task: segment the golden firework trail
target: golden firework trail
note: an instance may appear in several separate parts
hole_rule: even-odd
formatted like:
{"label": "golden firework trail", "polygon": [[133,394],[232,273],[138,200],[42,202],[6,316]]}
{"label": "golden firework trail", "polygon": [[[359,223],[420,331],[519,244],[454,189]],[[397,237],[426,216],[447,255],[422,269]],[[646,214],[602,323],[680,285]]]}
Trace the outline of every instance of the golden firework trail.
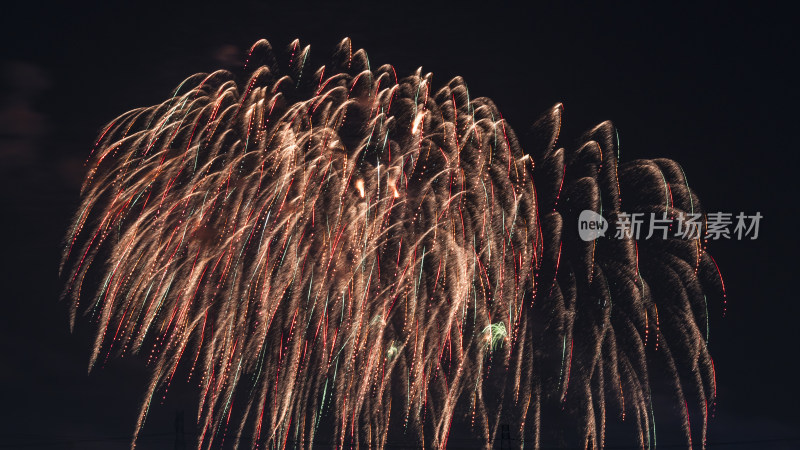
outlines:
{"label": "golden firework trail", "polygon": [[[400,80],[389,64],[372,70],[366,53],[345,40],[339,45],[334,64],[303,75],[310,49],[295,41],[289,47],[288,69],[281,69],[267,40],[255,43],[248,56],[245,82],[225,70],[189,77],[165,103],[124,113],[104,130],[93,152],[78,211],[64,251],[68,294],[73,298],[72,319],[84,312],[99,324],[90,367],[114,354],[145,353],[154,371],[136,427],[138,435],[155,395],[166,391],[181,366],[200,382],[198,448],[212,448],[228,436],[236,444],[268,448],[309,447],[323,434],[335,446],[384,447],[394,432],[423,446],[444,448],[456,420],[472,425],[487,447],[494,443],[500,421],[513,422],[528,446],[538,447],[549,404],[572,405],[585,446],[603,447],[608,409],[635,421],[641,447],[654,446],[655,432],[648,368],[655,352],[667,364],[676,398],[685,407],[684,429],[691,440],[689,404],[700,405],[704,422],[699,435],[704,443],[708,402],[714,399],[713,367],[707,350],[705,292],[719,283],[712,261],[697,240],[576,239],[577,212],[590,208],[612,221],[621,210],[620,191],[626,189],[628,211],[679,213],[700,208],[679,166],[670,160],[646,160],[617,165],[617,134],[609,122],[592,129],[572,151],[556,147],[563,109],[558,104],[536,124],[537,141],[526,153],[491,99],[471,97],[461,77],[435,90],[431,74],[416,73]],[[80,291],[88,274],[100,277],[98,293],[90,298]]]}

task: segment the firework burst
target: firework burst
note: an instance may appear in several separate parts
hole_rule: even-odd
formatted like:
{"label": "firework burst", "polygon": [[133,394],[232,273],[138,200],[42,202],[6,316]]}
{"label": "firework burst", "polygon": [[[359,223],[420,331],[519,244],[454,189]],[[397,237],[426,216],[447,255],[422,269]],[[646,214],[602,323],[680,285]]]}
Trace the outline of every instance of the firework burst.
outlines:
{"label": "firework burst", "polygon": [[[388,64],[372,70],[364,50],[354,51],[346,38],[339,46],[333,67],[304,72],[310,50],[295,41],[289,47],[289,68],[281,70],[267,41],[258,41],[249,52],[244,83],[225,70],[188,78],[165,103],[124,113],[104,130],[96,146],[64,257],[73,319],[83,311],[99,324],[90,367],[114,354],[146,353],[154,370],[136,429],[141,429],[155,393],[166,390],[181,365],[200,382],[198,447],[212,447],[230,433],[235,441],[278,448],[289,442],[310,447],[324,422],[337,445],[385,446],[391,430],[402,429],[424,446],[445,447],[454,420],[470,422],[489,447],[502,420],[509,420],[537,447],[547,401],[575,402],[586,445],[603,446],[608,402],[636,420],[641,447],[652,445],[653,418],[648,372],[649,348],[657,349],[669,365],[676,395],[684,402],[683,385],[690,384],[705,418],[714,390],[713,370],[703,331],[708,318],[703,291],[716,284],[712,261],[698,241],[674,239],[640,242],[632,239],[577,240],[577,212],[589,208],[612,220],[621,212],[620,190],[625,191],[627,212],[698,212],[699,204],[678,165],[668,160],[639,161],[618,167],[616,133],[608,122],[590,131],[575,151],[556,148],[562,108],[558,104],[536,126],[539,142],[527,153],[489,98],[472,98],[460,77],[435,90],[430,75],[418,72],[401,80]],[[80,289],[89,272],[101,275],[98,293],[86,305]],[[690,440],[688,412],[683,417]]]}

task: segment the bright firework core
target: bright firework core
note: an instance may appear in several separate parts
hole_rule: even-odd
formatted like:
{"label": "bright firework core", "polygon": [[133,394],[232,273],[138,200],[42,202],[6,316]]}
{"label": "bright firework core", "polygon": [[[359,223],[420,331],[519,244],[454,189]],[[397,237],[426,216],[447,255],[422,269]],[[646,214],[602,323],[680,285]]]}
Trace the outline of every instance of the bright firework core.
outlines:
{"label": "bright firework core", "polygon": [[[146,352],[154,370],[136,430],[144,423],[153,396],[167,388],[181,365],[201,384],[198,412],[199,447],[210,447],[227,435],[267,447],[280,447],[289,442],[309,448],[324,427],[337,445],[385,446],[391,433],[403,433],[424,446],[445,447],[453,422],[469,424],[488,447],[497,437],[500,423],[510,423],[530,446],[538,447],[549,405],[570,405],[586,445],[603,446],[607,415],[633,418],[641,447],[653,445],[654,423],[648,367],[656,358],[669,369],[677,403],[687,406],[683,415],[685,435],[705,440],[708,403],[714,400],[714,372],[706,344],[705,292],[719,285],[712,261],[698,240],[579,240],[575,226],[578,212],[589,209],[612,220],[621,209],[620,191],[626,194],[626,211],[680,213],[701,211],[680,167],[671,160],[641,160],[618,166],[616,132],[609,122],[595,127],[572,151],[557,147],[562,108],[558,104],[536,124],[538,144],[524,150],[491,99],[471,97],[462,79],[456,78],[433,91],[431,74],[416,73],[400,80],[389,64],[373,70],[365,52],[344,39],[331,66],[307,72],[308,49],[296,41],[288,47],[288,69],[281,69],[268,42],[259,40],[249,53],[244,84],[225,70],[188,78],[164,104],[128,111],[107,126],[94,149],[80,207],[67,243],[68,291],[74,300],[73,316],[84,311],[100,324],[90,365],[115,353]],[[103,279],[96,297],[81,296],[81,285],[90,269],[99,271]],[[700,405],[703,429],[691,431],[688,404]]]}

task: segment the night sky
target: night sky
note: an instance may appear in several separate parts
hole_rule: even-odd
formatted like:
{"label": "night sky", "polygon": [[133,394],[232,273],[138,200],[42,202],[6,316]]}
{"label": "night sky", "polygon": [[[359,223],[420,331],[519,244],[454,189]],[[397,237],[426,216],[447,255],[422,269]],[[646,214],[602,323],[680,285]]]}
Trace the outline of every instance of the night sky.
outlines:
{"label": "night sky", "polygon": [[[289,3],[273,7],[266,1],[168,4],[164,2],[85,2],[5,4],[0,15],[2,39],[0,110],[0,212],[3,246],[0,273],[0,415],[0,448],[127,448],[150,373],[140,358],[113,359],[87,374],[94,325],[82,318],[70,333],[67,303],[58,299],[64,283],[58,273],[62,241],[78,203],[84,162],[102,126],[125,110],[162,102],[187,75],[237,66],[252,43],[264,37],[280,50],[295,38],[312,45],[311,66],[325,65],[337,42],[349,35],[355,47],[366,49],[374,66],[392,63],[400,76],[418,69],[433,72],[438,87],[457,74],[465,78],[473,95],[491,97],[523,140],[533,121],[558,101],[565,103],[563,138],[567,143],[601,121],[611,119],[620,130],[621,160],[667,157],[680,162],[706,210],[764,215],[758,240],[712,242],[709,248],[722,270],[728,294],[727,315],[722,317],[722,296],[713,297],[710,347],[717,371],[718,401],[708,434],[711,448],[800,448],[798,401],[798,229],[797,70],[797,19],[790,10],[722,6],[682,6],[668,1],[661,7],[586,6],[570,8],[518,9],[488,1],[479,7],[449,3],[378,2],[356,6],[318,6]],[[175,411],[185,410],[189,435],[197,401],[195,387],[178,382],[162,405],[153,407],[138,448],[173,448]],[[684,445],[682,436],[667,428],[658,443]],[[451,445],[470,447],[469,439]]]}

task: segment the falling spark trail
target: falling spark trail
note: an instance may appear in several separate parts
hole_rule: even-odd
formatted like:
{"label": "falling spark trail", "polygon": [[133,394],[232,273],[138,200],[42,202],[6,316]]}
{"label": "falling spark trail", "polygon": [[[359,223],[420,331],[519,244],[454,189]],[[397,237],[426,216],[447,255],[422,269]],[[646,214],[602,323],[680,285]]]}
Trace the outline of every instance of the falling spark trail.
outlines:
{"label": "falling spark trail", "polygon": [[[435,91],[432,76],[420,70],[401,80],[389,64],[373,70],[365,53],[344,39],[330,65],[307,77],[310,48],[295,41],[289,46],[289,69],[282,69],[268,41],[258,41],[247,55],[245,81],[225,71],[189,77],[165,103],[124,113],[103,130],[91,154],[81,204],[65,244],[63,263],[73,325],[79,313],[91,314],[98,330],[90,366],[114,353],[144,352],[155,369],[135,428],[138,436],[156,393],[164,394],[183,364],[200,379],[198,449],[225,444],[229,425],[237,427],[236,444],[252,429],[251,446],[283,449],[290,441],[310,448],[324,429],[337,443],[383,447],[396,434],[433,448],[445,446],[454,422],[470,422],[489,448],[501,423],[514,422],[525,441],[538,448],[558,421],[546,413],[552,405],[573,412],[580,423],[580,441],[595,448],[605,445],[607,408],[618,405],[622,418],[633,413],[641,447],[655,445],[655,424],[649,374],[655,362],[666,361],[691,443],[688,415],[694,405],[703,415],[702,442],[708,413],[717,389],[708,346],[708,294],[725,293],[717,265],[696,239],[637,240],[631,236],[584,242],[577,237],[577,213],[588,208],[614,223],[622,211],[619,192],[626,191],[626,212],[680,213],[702,211],[681,167],[667,159],[641,160],[620,164],[617,132],[608,121],[587,132],[573,149],[557,147],[564,107],[556,105],[535,124],[535,141],[524,148],[491,99],[471,96],[460,76]],[[80,307],[81,289],[94,275],[103,281],[89,306]],[[700,398],[685,397],[686,391],[700,393]]]}

